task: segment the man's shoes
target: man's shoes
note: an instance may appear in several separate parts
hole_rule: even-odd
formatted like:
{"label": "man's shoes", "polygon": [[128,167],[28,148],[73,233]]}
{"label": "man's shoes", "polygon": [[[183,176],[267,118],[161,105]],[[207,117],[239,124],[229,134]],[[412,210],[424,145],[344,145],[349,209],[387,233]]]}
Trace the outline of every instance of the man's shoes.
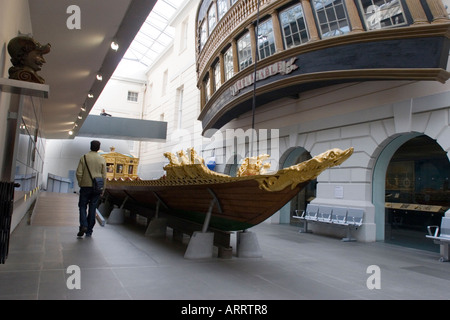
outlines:
{"label": "man's shoes", "polygon": [[77,237],[81,237],[80,238],[86,233],[87,229],[87,227],[80,227],[78,234],[77,232]]}

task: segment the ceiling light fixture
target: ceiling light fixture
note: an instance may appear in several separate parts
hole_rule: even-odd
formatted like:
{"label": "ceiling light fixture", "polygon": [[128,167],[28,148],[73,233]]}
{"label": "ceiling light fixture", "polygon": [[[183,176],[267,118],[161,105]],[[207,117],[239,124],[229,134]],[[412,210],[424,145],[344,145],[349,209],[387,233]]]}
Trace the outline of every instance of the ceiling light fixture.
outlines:
{"label": "ceiling light fixture", "polygon": [[81,121],[82,117],[81,115],[80,115],[78,115],[78,119],[80,119]]}
{"label": "ceiling light fixture", "polygon": [[84,105],[81,107],[81,111],[85,112],[86,111],[86,107]]}
{"label": "ceiling light fixture", "polygon": [[89,93],[88,96],[88,98],[92,98],[95,96],[91,93]]}
{"label": "ceiling light fixture", "polygon": [[102,76],[99,72],[96,76],[96,78],[98,81],[102,81]]}
{"label": "ceiling light fixture", "polygon": [[67,133],[69,133],[69,135],[73,135],[73,131],[71,130]]}
{"label": "ceiling light fixture", "polygon": [[111,49],[115,51],[118,51],[119,47],[119,45],[116,41],[112,41],[111,44]]}

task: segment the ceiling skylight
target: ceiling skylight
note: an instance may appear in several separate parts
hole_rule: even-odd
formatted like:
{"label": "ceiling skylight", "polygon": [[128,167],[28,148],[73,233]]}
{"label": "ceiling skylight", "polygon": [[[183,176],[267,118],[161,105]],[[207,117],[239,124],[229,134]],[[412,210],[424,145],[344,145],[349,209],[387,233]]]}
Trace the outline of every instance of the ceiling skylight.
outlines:
{"label": "ceiling skylight", "polygon": [[146,71],[150,68],[153,63],[166,48],[172,43],[175,33],[174,27],[169,26],[169,23],[177,11],[185,1],[179,0],[158,0],[153,9],[128,49],[123,58],[125,60],[139,62]]}

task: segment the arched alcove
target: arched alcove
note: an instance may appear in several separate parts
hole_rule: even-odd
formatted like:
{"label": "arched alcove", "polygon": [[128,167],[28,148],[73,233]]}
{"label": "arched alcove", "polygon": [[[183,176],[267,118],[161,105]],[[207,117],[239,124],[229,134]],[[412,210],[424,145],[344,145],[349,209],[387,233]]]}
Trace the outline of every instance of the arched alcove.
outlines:
{"label": "arched alcove", "polygon": [[450,164],[446,153],[436,140],[419,133],[409,133],[394,137],[388,141],[378,156],[373,173],[373,203],[375,207],[376,239],[397,244],[426,249],[431,248],[438,249],[434,246],[427,246],[425,237],[427,224],[440,224],[440,219],[446,209],[450,206],[449,185]]}

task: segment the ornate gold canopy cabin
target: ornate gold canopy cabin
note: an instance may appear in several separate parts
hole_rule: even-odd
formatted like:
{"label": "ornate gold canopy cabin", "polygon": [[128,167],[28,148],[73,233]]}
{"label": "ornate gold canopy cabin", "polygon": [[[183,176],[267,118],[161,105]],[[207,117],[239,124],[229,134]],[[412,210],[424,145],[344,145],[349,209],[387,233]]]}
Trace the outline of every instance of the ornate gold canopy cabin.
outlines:
{"label": "ornate gold canopy cabin", "polygon": [[139,158],[137,158],[129,154],[124,154],[116,152],[114,147],[110,147],[110,152],[99,152],[105,158],[107,167],[107,180],[116,179],[124,179],[128,178],[130,179],[134,179],[138,178],[137,171],[139,162]]}

